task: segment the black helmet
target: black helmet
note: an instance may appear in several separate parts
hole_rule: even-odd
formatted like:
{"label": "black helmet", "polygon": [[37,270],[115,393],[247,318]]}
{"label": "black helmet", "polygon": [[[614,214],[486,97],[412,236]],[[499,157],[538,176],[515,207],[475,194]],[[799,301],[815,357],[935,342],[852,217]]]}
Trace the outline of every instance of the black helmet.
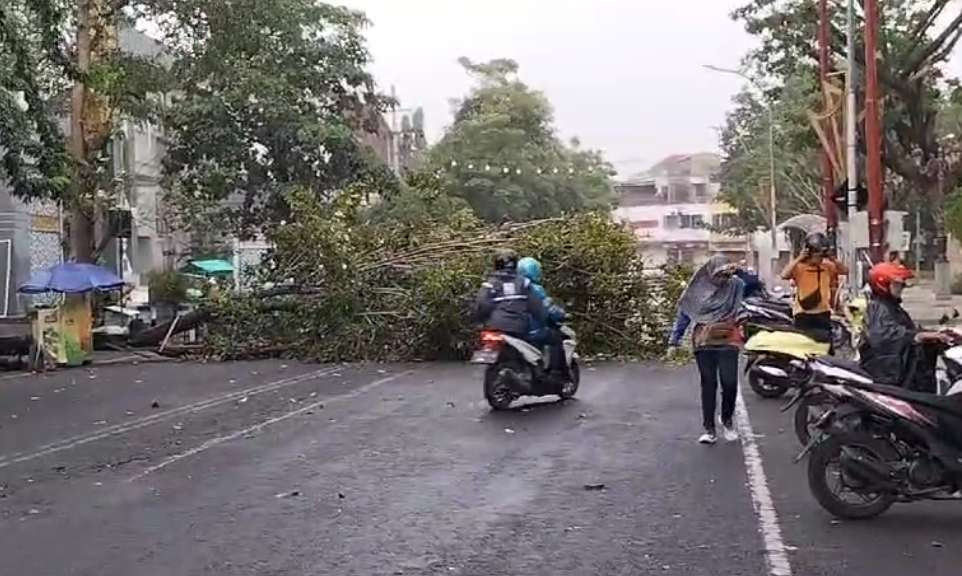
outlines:
{"label": "black helmet", "polygon": [[805,248],[813,255],[822,255],[828,252],[830,249],[829,241],[825,234],[818,232],[812,232],[806,236],[804,244]]}
{"label": "black helmet", "polygon": [[494,260],[494,266],[495,270],[505,270],[512,271],[517,269],[518,257],[516,252],[510,249],[501,249],[496,252]]}

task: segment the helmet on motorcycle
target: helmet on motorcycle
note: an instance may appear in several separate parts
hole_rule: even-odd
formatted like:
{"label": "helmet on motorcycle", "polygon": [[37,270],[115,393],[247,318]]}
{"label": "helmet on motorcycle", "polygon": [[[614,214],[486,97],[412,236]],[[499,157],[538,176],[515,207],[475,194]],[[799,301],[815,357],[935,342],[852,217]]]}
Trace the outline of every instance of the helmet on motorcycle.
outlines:
{"label": "helmet on motorcycle", "polygon": [[542,276],[542,267],[539,261],[531,257],[523,257],[518,263],[518,272],[523,276],[536,283],[540,283]]}
{"label": "helmet on motorcycle", "polygon": [[827,236],[820,232],[812,232],[807,235],[804,242],[804,247],[808,250],[811,255],[825,255],[830,249],[830,245]]}
{"label": "helmet on motorcycle", "polygon": [[873,293],[880,295],[884,295],[900,297],[900,288],[893,292],[893,284],[903,284],[908,280],[914,277],[913,271],[899,263],[891,262],[883,262],[872,267],[869,273],[869,285]]}
{"label": "helmet on motorcycle", "polygon": [[513,271],[517,268],[518,260],[517,254],[512,249],[501,249],[496,252],[494,260],[494,269],[500,271],[504,270],[509,271]]}

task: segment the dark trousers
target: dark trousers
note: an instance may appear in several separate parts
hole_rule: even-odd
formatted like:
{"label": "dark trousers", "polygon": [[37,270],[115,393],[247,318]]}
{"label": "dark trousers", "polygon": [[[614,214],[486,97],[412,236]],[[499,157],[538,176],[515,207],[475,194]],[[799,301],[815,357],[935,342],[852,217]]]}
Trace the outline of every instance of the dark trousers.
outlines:
{"label": "dark trousers", "polygon": [[721,415],[723,424],[730,424],[733,418],[738,388],[738,352],[736,348],[725,347],[723,348],[709,348],[696,350],[695,355],[697,364],[700,374],[702,410],[703,414],[703,425],[705,429],[711,431],[715,431],[715,416],[719,382],[722,389],[722,406]]}
{"label": "dark trousers", "polygon": [[567,377],[567,364],[562,343],[565,338],[561,331],[551,326],[545,330],[544,344],[549,347],[549,364],[548,368],[555,376],[562,377]]}

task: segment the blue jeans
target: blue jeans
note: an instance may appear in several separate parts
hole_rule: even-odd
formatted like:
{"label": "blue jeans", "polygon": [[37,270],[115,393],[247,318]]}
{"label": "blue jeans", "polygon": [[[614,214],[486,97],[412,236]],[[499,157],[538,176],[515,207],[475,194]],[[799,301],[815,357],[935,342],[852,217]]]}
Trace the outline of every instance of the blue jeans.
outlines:
{"label": "blue jeans", "polygon": [[715,432],[715,417],[719,382],[722,389],[722,399],[721,420],[726,426],[732,424],[738,388],[738,362],[739,352],[737,348],[731,347],[713,347],[695,350],[695,355],[700,374],[701,394],[703,425],[706,431]]}

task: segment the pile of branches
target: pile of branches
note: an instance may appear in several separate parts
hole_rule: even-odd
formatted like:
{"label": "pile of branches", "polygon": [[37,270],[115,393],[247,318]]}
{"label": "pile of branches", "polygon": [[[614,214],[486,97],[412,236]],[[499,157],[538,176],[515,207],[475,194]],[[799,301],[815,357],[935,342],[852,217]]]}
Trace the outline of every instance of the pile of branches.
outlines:
{"label": "pile of branches", "polygon": [[223,295],[214,305],[209,341],[214,355],[227,359],[282,355],[323,362],[441,360],[465,359],[476,345],[477,328],[470,319],[473,301],[496,248],[509,247],[543,261],[547,291],[567,308],[584,354],[614,357],[649,357],[663,353],[665,337],[680,287],[677,274],[647,275],[633,235],[602,214],[585,214],[530,223],[488,226],[461,212],[422,215],[419,220],[371,219],[349,195],[330,206],[320,205],[305,195],[291,198],[292,220],[271,233],[272,249],[255,282],[274,286],[264,293]]}

